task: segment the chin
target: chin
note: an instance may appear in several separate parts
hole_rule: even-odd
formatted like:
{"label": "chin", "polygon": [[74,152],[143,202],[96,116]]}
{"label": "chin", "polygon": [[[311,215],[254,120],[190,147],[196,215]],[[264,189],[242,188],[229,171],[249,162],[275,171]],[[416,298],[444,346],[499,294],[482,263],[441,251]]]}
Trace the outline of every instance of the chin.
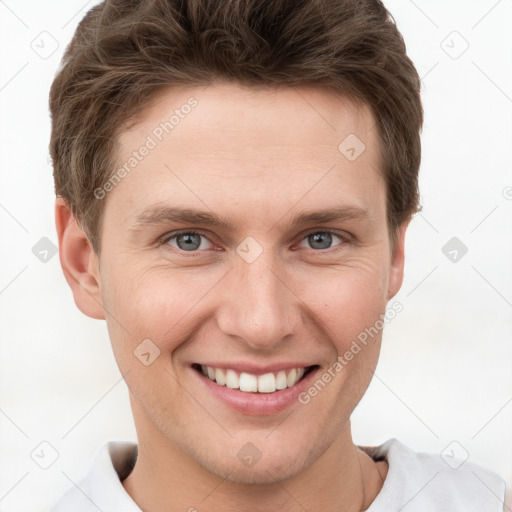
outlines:
{"label": "chin", "polygon": [[283,481],[293,477],[301,471],[303,467],[303,463],[298,461],[296,457],[292,463],[288,457],[285,458],[275,455],[269,460],[265,460],[261,459],[250,468],[240,463],[226,464],[215,462],[211,465],[202,466],[207,470],[217,475],[222,478],[235,483],[244,484],[272,484]]}
{"label": "chin", "polygon": [[207,471],[231,482],[242,484],[272,484],[292,478],[314,462],[322,450],[307,446],[302,449],[300,443],[289,442],[285,444],[283,442],[269,445],[260,451],[255,447],[256,443],[263,445],[256,440],[253,445],[250,440],[242,443],[241,448],[238,442],[233,446],[218,447],[207,452],[194,450],[188,453],[201,467]]}

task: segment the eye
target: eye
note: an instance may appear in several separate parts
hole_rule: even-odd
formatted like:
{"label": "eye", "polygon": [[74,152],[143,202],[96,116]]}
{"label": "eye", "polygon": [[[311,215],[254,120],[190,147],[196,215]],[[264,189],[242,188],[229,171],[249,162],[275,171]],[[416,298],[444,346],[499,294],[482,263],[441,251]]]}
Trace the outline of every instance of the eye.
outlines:
{"label": "eye", "polygon": [[[188,231],[184,232],[181,232],[167,237],[161,241],[161,245],[170,245],[180,250],[189,252],[194,251],[201,249],[207,249],[201,239],[208,240],[205,235],[199,232],[195,231]],[[170,242],[175,242],[175,245]]]}
{"label": "eye", "polygon": [[340,240],[342,242],[336,245],[342,245],[342,243],[346,241],[342,236],[331,231],[317,231],[311,233],[304,238],[303,241],[309,242],[311,248],[316,249],[323,250],[331,248],[333,241],[333,237]]}
{"label": "eye", "polygon": [[[201,232],[192,230],[175,233],[166,237],[160,241],[160,245],[169,245],[181,251],[188,252],[198,252],[213,247],[206,235]],[[324,250],[332,248],[333,240],[338,239],[340,243],[333,247],[342,245],[347,241],[345,237],[332,231],[314,231],[303,238],[301,244],[305,242],[309,244],[309,248],[320,250]],[[299,245],[299,247],[304,247],[304,245]]]}

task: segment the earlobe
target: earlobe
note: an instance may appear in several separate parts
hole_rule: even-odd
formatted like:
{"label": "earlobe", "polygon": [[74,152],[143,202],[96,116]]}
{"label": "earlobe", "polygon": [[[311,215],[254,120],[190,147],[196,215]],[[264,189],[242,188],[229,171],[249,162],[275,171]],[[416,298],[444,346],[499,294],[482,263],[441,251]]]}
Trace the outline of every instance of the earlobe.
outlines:
{"label": "earlobe", "polygon": [[59,257],[65,277],[72,291],[76,305],[87,316],[97,319],[105,319],[102,302],[98,264],[98,259],[89,240],[76,221],[67,203],[61,198],[57,198],[55,206],[55,218],[59,244]]}
{"label": "earlobe", "polygon": [[405,234],[410,221],[410,219],[401,224],[398,228],[396,234],[396,243],[391,257],[389,281],[388,292],[388,301],[396,295],[400,289],[403,281],[404,266],[405,260]]}

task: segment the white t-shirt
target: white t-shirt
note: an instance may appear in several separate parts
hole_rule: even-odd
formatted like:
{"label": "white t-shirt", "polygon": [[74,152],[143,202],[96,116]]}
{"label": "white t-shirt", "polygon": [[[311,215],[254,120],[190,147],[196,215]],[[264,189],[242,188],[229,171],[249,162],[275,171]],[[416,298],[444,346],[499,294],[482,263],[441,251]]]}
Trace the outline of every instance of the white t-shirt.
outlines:
{"label": "white t-shirt", "polygon": [[[416,453],[395,439],[390,439],[381,445],[374,447],[359,447],[376,460],[387,460],[389,467],[382,489],[366,512],[503,512],[506,486],[505,481],[496,474],[471,463],[455,459],[448,459],[449,464],[438,454]],[[121,482],[132,471],[137,455],[137,446],[134,442],[120,441],[109,441],[101,445],[97,450],[89,467],[87,476],[67,491],[49,512],[142,512],[124,488]]]}

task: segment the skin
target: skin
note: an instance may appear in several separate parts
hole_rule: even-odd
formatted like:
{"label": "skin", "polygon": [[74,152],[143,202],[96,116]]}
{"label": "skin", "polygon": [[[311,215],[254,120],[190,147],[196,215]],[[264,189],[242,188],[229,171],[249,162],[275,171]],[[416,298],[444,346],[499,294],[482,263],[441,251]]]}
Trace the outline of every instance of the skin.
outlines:
{"label": "skin", "polygon": [[[279,414],[252,417],[235,412],[205,391],[190,363],[214,361],[306,361],[326,371],[366,327],[373,326],[403,282],[405,223],[398,228],[396,246],[391,247],[386,218],[386,185],[383,177],[375,121],[368,108],[330,90],[310,87],[257,90],[219,82],[206,88],[175,88],[162,94],[135,125],[121,133],[118,159],[121,166],[159,123],[193,96],[199,104],[106,196],[100,255],[96,254],[63,199],[56,200],[56,216],[61,263],[78,308],[88,316],[106,320],[116,360],[128,386],[139,443],[139,455],[134,469],[122,485],[142,509],[150,512],[187,510],[234,511],[357,511],[366,509],[381,490],[387,471],[387,462],[376,463],[353,444],[349,417],[366,391],[378,360],[381,341],[380,332],[307,406],[298,402]],[[235,231],[216,226],[171,222],[137,227],[136,217],[150,205],[182,206],[214,213],[235,223]],[[366,217],[296,226],[291,221],[296,214],[344,205],[366,209]],[[194,228],[203,231],[199,248],[186,252],[178,239],[157,243],[175,232]],[[337,148],[349,134],[356,134],[367,148],[355,161],[349,161]],[[137,346],[148,337],[160,349],[160,355],[147,367],[133,355]],[[248,264],[235,250],[250,235],[264,250],[254,262]],[[249,441],[261,452],[261,459],[250,468],[240,461],[236,453]],[[332,230],[332,243],[321,249],[309,235]]]}

